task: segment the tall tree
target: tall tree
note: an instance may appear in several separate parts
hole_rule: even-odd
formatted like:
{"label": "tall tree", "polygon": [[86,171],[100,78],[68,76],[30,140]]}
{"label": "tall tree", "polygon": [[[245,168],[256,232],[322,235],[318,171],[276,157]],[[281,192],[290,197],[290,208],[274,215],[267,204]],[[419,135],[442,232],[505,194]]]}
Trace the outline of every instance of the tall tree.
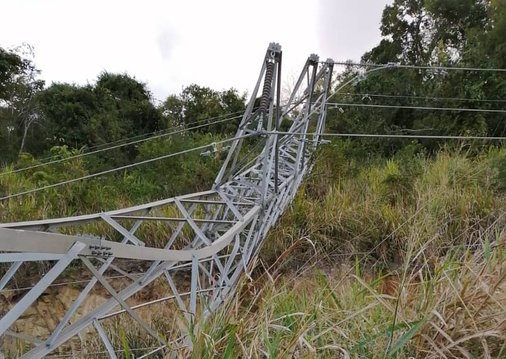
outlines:
{"label": "tall tree", "polygon": [[35,94],[43,88],[44,82],[38,78],[40,72],[35,66],[33,62],[33,51],[31,47],[27,45],[23,45],[13,50],[6,50],[0,47],[0,137],[2,138],[3,146],[4,160],[12,160],[22,152],[25,148],[29,131],[39,119],[36,109]]}
{"label": "tall tree", "polygon": [[113,74],[105,72],[99,76],[95,85],[86,85],[54,84],[42,92],[38,97],[42,116],[51,124],[48,145],[58,145],[65,144],[76,148],[99,145],[124,138],[152,132],[161,129],[162,119],[160,111],[152,104],[149,92],[144,84],[125,74]]}
{"label": "tall tree", "polygon": [[[394,0],[383,12],[381,30],[384,37],[380,44],[364,55],[362,61],[377,63],[397,62],[416,65],[435,65],[504,68],[506,17],[506,0]],[[357,101],[362,103],[406,106],[445,107],[498,108],[491,102],[484,102],[480,100],[504,98],[506,85],[504,72],[449,71],[414,69],[397,69],[393,68],[370,73],[348,90],[347,101]],[[423,111],[399,108],[381,109],[346,108],[337,127],[342,131],[377,133],[401,133],[413,131],[428,134],[504,134],[506,129],[500,114],[462,112],[454,111]],[[360,72],[350,68],[343,76],[343,82]],[[447,98],[465,98],[470,100],[465,101],[451,100]],[[368,94],[381,94],[387,97],[364,96]]]}
{"label": "tall tree", "polygon": [[[236,89],[231,89],[220,92],[212,89],[194,84],[187,86],[179,95],[172,95],[167,98],[162,107],[168,122],[184,126],[190,126],[200,124],[210,123],[216,120],[224,119],[228,116],[240,115],[245,109],[245,95],[239,95]],[[208,127],[202,130],[208,132],[231,132],[236,131],[238,120],[234,121],[228,121]]]}
{"label": "tall tree", "polygon": [[99,76],[94,90],[96,94],[102,101],[115,109],[121,123],[121,127],[133,134],[141,134],[160,130],[163,126],[160,112],[156,108],[151,101],[151,95],[145,84],[140,82],[126,74],[115,74],[104,72]]}

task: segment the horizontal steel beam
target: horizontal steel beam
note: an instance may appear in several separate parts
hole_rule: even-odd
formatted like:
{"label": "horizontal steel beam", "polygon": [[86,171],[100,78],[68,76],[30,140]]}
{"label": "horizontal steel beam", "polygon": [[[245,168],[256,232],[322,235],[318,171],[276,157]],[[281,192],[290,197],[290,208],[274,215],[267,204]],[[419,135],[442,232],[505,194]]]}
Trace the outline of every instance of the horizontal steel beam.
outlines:
{"label": "horizontal steel beam", "polygon": [[260,210],[260,206],[254,206],[244,217],[243,221],[239,221],[217,240],[210,245],[201,249],[177,250],[171,250],[147,247],[142,247],[105,240],[91,239],[84,237],[42,232],[34,232],[0,228],[0,247],[4,251],[15,252],[36,253],[47,252],[57,254],[64,254],[77,242],[82,242],[86,246],[79,255],[88,256],[93,256],[91,246],[109,247],[110,254],[116,258],[143,260],[153,261],[157,260],[164,261],[191,261],[194,256],[198,259],[209,257],[217,253],[228,245],[233,239],[235,235],[241,231],[253,220]]}

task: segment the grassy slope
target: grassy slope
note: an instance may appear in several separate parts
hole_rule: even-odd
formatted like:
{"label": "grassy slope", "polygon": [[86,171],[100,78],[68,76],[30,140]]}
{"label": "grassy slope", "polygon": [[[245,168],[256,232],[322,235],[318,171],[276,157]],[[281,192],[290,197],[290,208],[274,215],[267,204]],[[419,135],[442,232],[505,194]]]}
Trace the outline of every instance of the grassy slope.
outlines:
{"label": "grassy slope", "polygon": [[[506,316],[504,226],[504,182],[506,170],[506,150],[497,149],[481,151],[445,150],[431,157],[416,154],[416,148],[410,146],[391,159],[372,158],[346,141],[322,148],[311,174],[299,192],[294,202],[265,243],[253,280],[245,279],[231,306],[217,313],[202,327],[194,341],[194,357],[371,357],[505,357]],[[4,220],[43,217],[54,214],[55,209],[65,214],[128,204],[129,181],[124,180],[120,191],[114,191],[97,182],[72,187],[64,190],[65,195],[52,191],[36,202],[31,195],[21,201],[13,200],[3,204],[1,216]],[[23,187],[22,182],[39,178],[8,175],[0,179],[2,185]],[[117,347],[149,347],[132,331],[128,346],[119,334]],[[63,168],[61,176],[74,175],[83,170],[80,162],[72,162]],[[166,329],[174,323],[160,323],[160,330],[170,336]],[[98,202],[86,195],[106,193]],[[142,183],[133,182],[133,188],[144,188]]]}
{"label": "grassy slope", "polygon": [[311,175],[298,195],[291,209],[283,218],[266,243],[261,257],[270,267],[254,282],[246,281],[233,304],[219,313],[205,325],[196,341],[195,357],[282,357],[375,358],[386,357],[473,358],[506,356],[506,287],[504,195],[501,191],[506,151],[497,149],[475,155],[462,151],[442,151],[429,159],[406,151],[389,160],[361,160],[349,155],[350,147],[341,144],[325,148]]}

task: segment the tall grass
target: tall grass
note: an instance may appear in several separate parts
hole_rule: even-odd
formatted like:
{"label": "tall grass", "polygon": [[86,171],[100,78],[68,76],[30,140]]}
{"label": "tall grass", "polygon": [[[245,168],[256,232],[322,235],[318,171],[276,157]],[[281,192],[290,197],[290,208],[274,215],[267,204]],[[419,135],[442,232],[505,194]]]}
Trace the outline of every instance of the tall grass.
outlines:
{"label": "tall grass", "polygon": [[506,288],[504,194],[502,190],[502,167],[506,153],[503,149],[493,149],[477,155],[468,152],[443,150],[435,156],[398,154],[392,158],[357,161],[356,157],[341,156],[347,150],[342,145],[325,149],[311,176],[297,196],[291,208],[268,239],[261,258],[266,264],[257,273],[260,279],[243,283],[241,293],[230,306],[222,310],[203,326],[193,357],[254,357],[403,358],[494,358],[506,356]]}
{"label": "tall grass", "polygon": [[[464,152],[443,150],[433,157],[419,154],[406,156],[403,152],[389,159],[375,158],[361,160],[355,156],[345,157],[346,146],[336,145],[326,149],[321,153],[313,171],[297,195],[289,212],[284,216],[266,244],[266,256],[271,260],[276,258],[289,246],[302,237],[329,255],[331,260],[334,254],[339,258],[344,254],[371,251],[370,256],[372,260],[388,264],[399,264],[403,262],[408,243],[416,239],[420,244],[429,244],[428,250],[436,256],[444,254],[447,249],[455,245],[473,242],[484,228],[497,221],[504,223],[502,214],[505,201],[504,194],[500,187],[504,179],[499,173],[506,154],[504,150],[494,149],[473,157]],[[310,253],[304,245],[303,253]]]}
{"label": "tall grass", "polygon": [[[506,357],[506,252],[505,209],[506,150],[497,148],[469,152],[465,146],[428,155],[415,146],[409,146],[391,158],[378,158],[365,153],[349,142],[339,142],[321,149],[312,171],[291,206],[267,238],[253,276],[243,279],[237,295],[204,323],[200,323],[191,339],[194,358],[292,358],[493,358]],[[139,331],[133,330],[126,317],[105,324],[120,358],[144,347],[143,354],[156,344]],[[161,307],[143,308],[143,314],[169,342],[179,330],[176,309],[168,306],[165,319],[152,313],[160,313]],[[172,353],[172,357],[187,357],[191,351],[185,348]],[[167,229],[155,227],[142,230],[164,233]],[[99,347],[96,338],[90,337],[87,345]]]}
{"label": "tall grass", "polygon": [[[169,158],[148,165],[136,167],[106,175],[71,183],[0,201],[0,222],[6,222],[61,217],[105,211],[206,189],[210,187],[221,163],[220,157],[202,157],[197,151],[188,154]],[[29,190],[36,189],[122,166],[204,145],[208,145],[221,139],[221,135],[205,134],[199,133],[153,141],[145,143],[136,148],[137,157],[129,162],[116,162],[113,157],[104,163],[104,159],[95,155],[83,157],[73,157],[81,153],[77,150],[69,149],[65,146],[52,148],[52,152],[58,162],[46,165],[28,155],[22,156],[18,163],[0,169],[0,197],[12,195]]]}
{"label": "tall grass", "polygon": [[194,357],[224,357],[226,352],[232,357],[259,357],[398,358],[422,357],[433,358],[466,358],[499,357],[505,354],[506,318],[504,294],[506,269],[503,263],[505,252],[497,247],[487,254],[485,248],[475,250],[451,251],[434,263],[413,266],[416,257],[424,255],[424,251],[412,252],[413,257],[397,270],[383,275],[372,274],[359,260],[357,265],[336,267],[325,271],[312,267],[288,276],[281,276],[246,291],[225,311],[219,313],[202,328],[200,345]]}

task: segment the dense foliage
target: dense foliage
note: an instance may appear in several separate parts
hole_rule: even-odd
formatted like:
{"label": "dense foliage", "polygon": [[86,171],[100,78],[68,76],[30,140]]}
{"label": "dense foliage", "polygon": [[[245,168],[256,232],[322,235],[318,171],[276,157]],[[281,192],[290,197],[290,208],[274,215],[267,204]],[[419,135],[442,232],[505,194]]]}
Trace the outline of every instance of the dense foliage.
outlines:
{"label": "dense foliage", "polygon": [[506,153],[504,149],[490,149],[476,157],[464,151],[453,153],[444,150],[436,156],[416,155],[404,152],[388,160],[378,158],[367,160],[355,156],[349,143],[324,148],[311,176],[298,194],[292,207],[271,234],[262,251],[266,265],[260,267],[254,280],[246,280],[231,306],[223,309],[201,328],[194,342],[194,358],[243,357],[264,358],[502,358],[506,353],[506,334],[504,304],[504,289],[506,285],[504,208],[506,203],[503,187]]}
{"label": "dense foliage", "polygon": [[[401,357],[501,357],[506,355],[506,334],[503,293],[506,287],[504,208],[506,204],[506,153],[501,144],[479,141],[439,141],[423,139],[339,139],[319,150],[312,173],[297,195],[290,210],[271,233],[260,258],[266,265],[254,273],[255,281],[245,279],[234,305],[217,312],[192,338],[195,357]],[[193,84],[156,107],[146,85],[125,74],[101,73],[94,85],[53,84],[46,88],[27,48],[0,52],[0,196],[40,187],[217,141],[234,132],[237,118],[211,126],[214,120],[226,119],[244,111],[245,96],[232,89],[221,92]],[[331,102],[338,104],[329,109],[328,131],[346,133],[506,136],[506,109],[506,71],[441,70],[391,67],[379,70],[349,65],[341,74]],[[506,69],[506,0],[395,0],[384,9],[381,27],[384,40],[361,57],[363,62],[496,69]],[[110,209],[209,187],[220,164],[220,154],[206,158],[195,151],[186,155],[0,202],[0,222],[52,217]],[[127,321],[114,323],[106,328],[117,348],[150,347],[151,342],[129,328]],[[142,139],[154,135],[159,138],[88,155],[77,156],[133,136]],[[494,110],[490,112],[409,109],[405,106]],[[169,338],[176,325],[160,319],[159,328]],[[205,124],[196,130],[169,135],[173,131]],[[362,108],[352,104],[394,106],[387,108]],[[171,312],[163,318],[178,318],[169,306],[162,307]],[[46,157],[59,162],[43,166]],[[90,338],[90,348],[99,345]],[[190,354],[182,348],[182,357]]]}
{"label": "dense foliage", "polygon": [[[149,142],[119,147],[82,158],[82,174],[94,173],[163,154],[169,149],[175,151],[186,148],[185,143],[203,144],[206,134],[213,136],[211,140],[235,131],[238,119],[245,106],[245,96],[232,89],[219,91],[197,85],[190,85],[179,94],[171,94],[157,107],[146,85],[126,74],[101,73],[94,84],[83,85],[56,83],[44,88],[30,46],[25,45],[13,50],[0,49],[0,164],[6,167],[4,172],[42,163],[45,157],[56,155],[56,159],[72,154],[80,154],[120,143],[129,138],[144,138],[182,128],[198,127],[190,134],[191,142],[171,137],[168,145],[156,146]],[[340,83],[331,102],[351,104],[329,110],[329,131],[348,133],[413,134],[431,135],[435,134],[503,136],[506,132],[503,112],[421,110],[397,107],[408,106],[505,110],[506,72],[492,71],[488,72],[390,68],[381,70],[348,66],[339,76]],[[383,40],[363,56],[362,61],[382,64],[391,62],[412,65],[432,65],[458,67],[493,68],[506,68],[506,43],[503,36],[506,30],[506,0],[458,1],[436,0],[396,0],[385,8],[381,25]],[[7,194],[67,178],[69,173],[59,173],[65,166],[40,166],[38,170],[21,173],[18,183],[23,183],[23,175],[30,177],[29,183],[17,186],[3,182],[0,194]],[[413,141],[371,139],[354,142],[367,154],[374,153],[393,154]],[[162,179],[149,169],[153,176],[144,176],[150,196],[168,194],[156,190],[171,188],[185,192],[195,187],[180,185],[188,181]],[[424,140],[418,148],[436,152],[442,142]],[[362,108],[352,104],[389,105],[394,108]],[[183,178],[193,177],[190,166],[184,165],[186,173],[177,172]],[[113,175],[120,179],[131,175],[124,172]],[[351,85],[339,87],[351,80]]]}
{"label": "dense foliage", "polygon": [[[41,187],[200,146],[209,145],[234,133],[240,114],[245,110],[245,96],[232,89],[220,92],[196,85],[190,85],[179,95],[171,95],[161,106],[156,106],[146,85],[126,74],[101,73],[94,84],[81,85],[62,83],[54,83],[47,87],[38,78],[40,72],[34,65],[32,53],[22,47],[14,50],[0,49],[0,166],[0,197]],[[6,201],[0,202],[0,221],[8,221],[59,216],[98,211],[201,189],[208,189],[219,166],[218,158],[200,156],[200,151],[154,163],[149,166],[136,167],[96,178]],[[184,131],[198,124],[198,131]]]}
{"label": "dense foliage", "polygon": [[[333,97],[333,102],[395,106],[391,108],[366,108],[355,106],[342,106],[343,113],[337,122],[329,122],[334,130],[342,132],[397,134],[409,133],[431,135],[477,135],[504,136],[506,132],[504,124],[504,113],[490,112],[425,110],[395,107],[402,106],[449,108],[465,108],[489,110],[504,110],[506,102],[506,73],[498,71],[478,71],[390,68],[385,69],[359,68],[349,66],[341,76],[343,82],[357,76],[352,86],[345,87]],[[381,28],[384,37],[381,43],[362,56],[362,62],[379,64],[398,63],[410,65],[426,65],[473,68],[506,68],[505,51],[506,1],[500,1],[396,0],[384,10]],[[392,141],[384,143],[367,141],[373,148],[388,153],[397,150],[406,143]],[[424,142],[426,146],[437,150],[439,144]]]}

